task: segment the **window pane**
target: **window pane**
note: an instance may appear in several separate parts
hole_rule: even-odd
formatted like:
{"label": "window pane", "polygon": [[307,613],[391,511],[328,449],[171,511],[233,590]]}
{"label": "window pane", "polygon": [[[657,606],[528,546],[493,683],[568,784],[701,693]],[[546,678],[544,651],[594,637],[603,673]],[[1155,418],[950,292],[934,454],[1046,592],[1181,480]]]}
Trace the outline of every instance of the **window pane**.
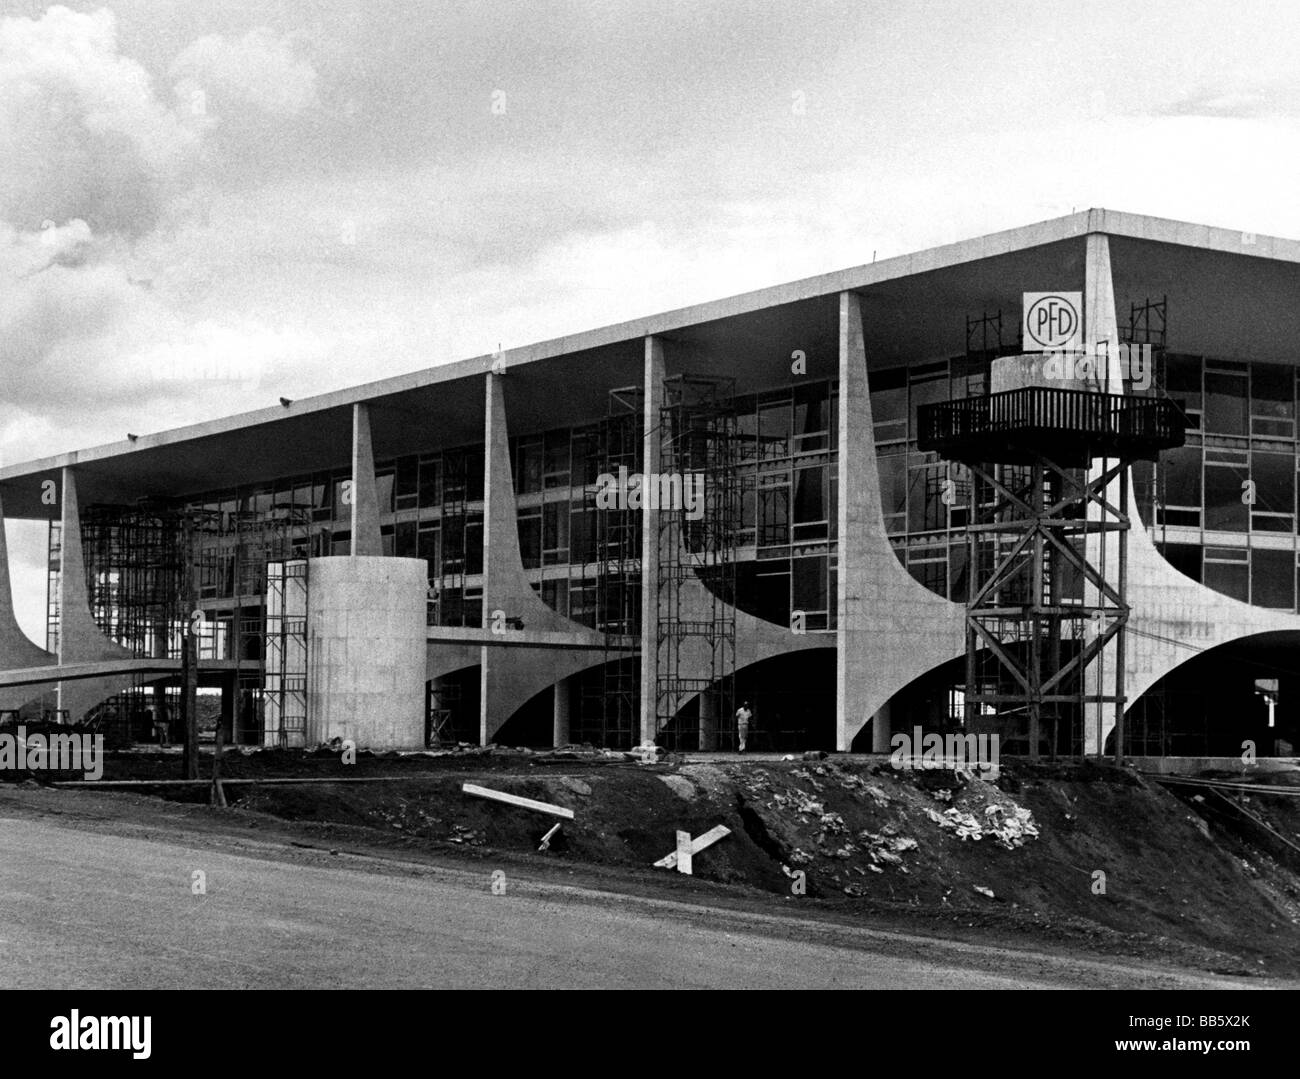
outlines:
{"label": "window pane", "polygon": [[949,598],[955,602],[966,603],[969,593],[968,557],[968,548],[964,542],[950,544],[949,549],[950,581],[950,593]]}
{"label": "window pane", "polygon": [[417,524],[413,521],[401,522],[396,525],[394,550],[397,557],[402,558],[412,558],[417,556]]}
{"label": "window pane", "polygon": [[483,518],[479,515],[468,517],[465,532],[465,545],[466,573],[471,574],[479,574],[483,572]]}
{"label": "window pane", "polygon": [[796,482],[795,515],[794,519],[796,523],[825,521],[827,517],[826,492],[827,469],[825,465],[813,468],[800,469],[795,472]]}
{"label": "window pane", "polygon": [[792,560],[793,580],[793,608],[797,610],[822,612],[826,610],[828,598],[827,589],[826,557],[798,558]]}
{"label": "window pane", "polygon": [[1282,418],[1291,418],[1295,416],[1294,397],[1294,375],[1291,368],[1278,365],[1256,364],[1252,366],[1251,384],[1252,415]]}
{"label": "window pane", "polygon": [[531,569],[539,567],[541,563],[541,519],[539,514],[527,517],[522,517],[518,519],[521,556],[524,568]]}
{"label": "window pane", "polygon": [[545,439],[545,487],[569,486],[570,461],[569,456],[569,433],[567,428],[559,431],[548,432]]}
{"label": "window pane", "polygon": [[1211,433],[1240,435],[1247,433],[1247,406],[1246,379],[1240,376],[1217,373],[1206,373],[1205,415],[1204,429]]}
{"label": "window pane", "polygon": [[429,572],[432,577],[437,575],[439,563],[439,539],[440,533],[438,528],[426,528],[421,528],[418,536],[417,557],[425,559],[429,562]]}
{"label": "window pane", "polygon": [[940,464],[909,468],[908,513],[908,529],[912,532],[936,530],[946,528],[946,507],[942,501],[943,484],[946,477],[946,466]]}
{"label": "window pane", "polygon": [[764,573],[755,576],[757,610],[760,617],[788,627],[790,614],[790,578],[788,573]]}
{"label": "window pane", "polygon": [[1170,397],[1183,402],[1184,407],[1189,410],[1200,410],[1202,406],[1202,363],[1200,357],[1194,357],[1171,354],[1166,358],[1165,375],[1165,386]]}
{"label": "window pane", "polygon": [[789,488],[785,473],[760,475],[759,502],[759,546],[765,546],[789,544]]}
{"label": "window pane", "polygon": [[827,399],[828,385],[820,382],[797,388],[795,392],[795,418],[797,435],[828,431],[828,418]]}
{"label": "window pane", "polygon": [[914,438],[918,429],[917,422],[918,409],[925,405],[949,400],[949,385],[946,367],[939,376],[930,375],[922,379],[913,379],[910,390],[910,411],[911,429]]}
{"label": "window pane", "polygon": [[1252,553],[1251,575],[1252,579],[1252,603],[1258,606],[1274,608],[1293,609],[1295,605],[1294,574],[1295,555],[1292,550],[1277,550],[1255,549]]}
{"label": "window pane", "polygon": [[1256,512],[1293,514],[1295,510],[1294,483],[1295,473],[1295,457],[1290,454],[1255,452],[1251,455],[1251,478],[1255,485],[1255,502],[1252,509]]}
{"label": "window pane", "polygon": [[517,450],[516,490],[520,493],[534,493],[542,490],[543,445],[537,441],[528,441],[519,443]]}
{"label": "window pane", "polygon": [[416,456],[409,456],[398,459],[396,463],[394,493],[395,498],[403,499],[415,496],[418,491],[418,464]]}
{"label": "window pane", "polygon": [[792,422],[791,403],[786,400],[759,405],[759,441],[762,457],[767,458],[786,457],[789,453],[789,443]]}
{"label": "window pane", "polygon": [[1248,567],[1245,563],[1231,564],[1205,562],[1204,570],[1204,584],[1214,590],[1231,597],[1248,602]]}
{"label": "window pane", "polygon": [[900,454],[878,456],[878,467],[883,511],[889,524],[889,515],[906,513],[907,479],[906,457]]}
{"label": "window pane", "polygon": [[1245,470],[1238,467],[1206,464],[1205,473],[1205,528],[1214,530],[1248,531],[1249,508],[1242,500],[1243,492],[1242,483],[1246,479]]}
{"label": "window pane", "polygon": [[481,501],[484,496],[484,469],[485,465],[484,452],[482,448],[465,451],[464,456],[466,499],[470,501]]}
{"label": "window pane", "polygon": [[757,418],[755,401],[751,396],[736,400],[737,420],[738,454],[742,461],[754,460],[757,455],[755,444],[757,432]]}
{"label": "window pane", "polygon": [[905,368],[895,368],[869,374],[870,401],[876,440],[906,439],[907,395]]}
{"label": "window pane", "polygon": [[441,459],[432,459],[421,461],[419,465],[419,478],[418,505],[422,508],[438,506],[441,500]]}
{"label": "window pane", "polygon": [[569,522],[569,502],[547,503],[543,509],[543,548],[546,562],[556,562],[561,560],[560,554],[567,558]]}

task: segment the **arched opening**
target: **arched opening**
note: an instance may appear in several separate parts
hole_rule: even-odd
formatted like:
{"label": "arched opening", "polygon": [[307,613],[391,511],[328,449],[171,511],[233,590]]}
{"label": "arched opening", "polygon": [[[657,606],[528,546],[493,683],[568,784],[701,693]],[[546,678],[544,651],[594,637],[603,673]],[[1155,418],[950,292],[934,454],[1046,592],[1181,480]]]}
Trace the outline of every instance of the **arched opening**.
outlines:
{"label": "arched opening", "polygon": [[926,672],[895,693],[883,707],[873,715],[854,738],[850,747],[852,752],[872,753],[876,727],[883,726],[885,731],[882,741],[887,746],[891,735],[898,732],[911,734],[915,727],[920,727],[924,733],[960,730],[964,704],[965,657],[958,657]]}
{"label": "arched opening", "polygon": [[[965,715],[966,658],[959,656],[924,673],[893,695],[883,708],[874,714],[853,739],[850,751],[868,753],[873,751],[877,724],[886,728],[880,743],[888,747],[892,735],[901,733],[912,736],[918,727],[922,733],[996,735],[999,755],[1024,755],[1029,751],[1028,718],[1013,711],[995,712],[991,706],[985,705],[983,714],[969,723]],[[1040,735],[1039,753],[1043,755],[1069,755],[1081,752],[1081,722],[1078,709],[1061,707],[1058,713],[1045,715]]]}
{"label": "arched opening", "polygon": [[587,668],[569,678],[569,741],[579,745],[584,744],[613,749],[629,749],[640,743],[640,659],[636,656],[626,656]]}
{"label": "arched opening", "polygon": [[554,743],[555,687],[551,686],[539,692],[514,711],[491,739],[493,743],[502,746],[538,748],[550,748]]}
{"label": "arched opening", "polygon": [[835,750],[836,725],[836,652],[832,646],[776,656],[738,670],[734,677],[734,690],[728,703],[716,683],[713,691],[694,695],[659,733],[658,743],[681,751],[734,751],[738,748],[736,711],[746,702],[751,713],[746,744],[747,752],[786,752],[813,749]]}
{"label": "arched opening", "polygon": [[[1125,753],[1132,756],[1242,756],[1245,741],[1253,741],[1255,756],[1294,756],[1300,743],[1300,631],[1282,631],[1246,637],[1196,654],[1157,682],[1126,710]],[[1107,739],[1106,752],[1114,752],[1115,731]]]}
{"label": "arched opening", "polygon": [[[183,692],[181,678],[174,676],[138,678],[135,685],[107,693],[84,711],[84,716],[73,718],[105,736],[105,744],[111,748],[139,745],[160,744],[180,745],[184,740],[181,697]],[[233,744],[237,739],[233,724],[235,692],[233,676],[228,672],[201,669],[197,675],[196,720],[201,743],[213,737],[219,725],[225,745]]]}

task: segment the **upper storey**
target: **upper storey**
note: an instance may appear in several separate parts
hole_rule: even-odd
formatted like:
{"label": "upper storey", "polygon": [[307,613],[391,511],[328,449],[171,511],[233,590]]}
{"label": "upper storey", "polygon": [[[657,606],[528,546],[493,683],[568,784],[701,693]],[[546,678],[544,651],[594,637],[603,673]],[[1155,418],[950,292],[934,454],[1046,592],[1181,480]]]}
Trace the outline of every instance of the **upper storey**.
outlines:
{"label": "upper storey", "polygon": [[1085,289],[1085,236],[1109,235],[1117,312],[1123,324],[1131,302],[1168,297],[1170,350],[1295,365],[1300,337],[1300,242],[1093,208],[1073,215],[529,346],[446,364],[324,395],[85,450],[0,468],[0,492],[7,517],[48,518],[52,509],[41,498],[42,484],[68,466],[78,467],[84,504],[188,495],[348,465],[353,403],[370,403],[376,457],[383,458],[482,441],[483,375],[494,366],[507,372],[508,423],[514,434],[587,421],[606,414],[608,389],[643,381],[643,338],[654,334],[665,339],[668,373],[701,372],[734,378],[739,393],[789,385],[791,355],[802,351],[809,380],[837,376],[838,292],[852,290],[863,296],[869,368],[895,368],[963,352],[967,316],[1000,309],[1014,326],[1024,291]]}

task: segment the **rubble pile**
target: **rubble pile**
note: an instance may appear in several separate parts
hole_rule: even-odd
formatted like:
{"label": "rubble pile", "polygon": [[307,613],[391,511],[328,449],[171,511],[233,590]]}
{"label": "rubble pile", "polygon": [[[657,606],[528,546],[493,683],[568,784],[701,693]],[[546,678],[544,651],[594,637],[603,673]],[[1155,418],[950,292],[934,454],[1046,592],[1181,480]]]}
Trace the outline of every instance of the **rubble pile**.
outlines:
{"label": "rubble pile", "polygon": [[1008,800],[1004,802],[994,801],[983,807],[982,819],[975,814],[954,807],[940,813],[932,808],[926,808],[927,817],[942,829],[953,831],[959,839],[978,841],[987,835],[992,837],[1009,851],[1023,846],[1026,838],[1038,838],[1039,832],[1031,811]]}
{"label": "rubble pile", "polygon": [[729,774],[745,795],[745,804],[762,823],[769,849],[779,857],[787,877],[805,870],[819,881],[854,897],[872,894],[867,882],[873,877],[909,876],[937,857],[942,858],[941,839],[929,830],[934,826],[962,841],[992,840],[992,845],[1013,852],[1040,835],[1031,810],[1021,807],[993,783],[969,774],[925,775],[913,772],[898,772],[885,767],[855,770],[833,761],[803,761],[788,770],[738,769]]}

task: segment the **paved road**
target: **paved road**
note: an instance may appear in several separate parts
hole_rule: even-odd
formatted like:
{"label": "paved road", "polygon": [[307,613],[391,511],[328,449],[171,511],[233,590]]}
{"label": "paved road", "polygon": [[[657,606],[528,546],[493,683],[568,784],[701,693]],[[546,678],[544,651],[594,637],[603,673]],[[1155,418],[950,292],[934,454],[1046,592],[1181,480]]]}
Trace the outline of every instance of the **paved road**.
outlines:
{"label": "paved road", "polygon": [[[0,819],[0,986],[33,988],[336,987],[559,987],[1000,988],[1137,983],[1142,972],[1103,963],[928,941],[910,947],[906,936],[811,925],[792,917],[747,914],[665,900],[634,898],[527,879],[507,868],[504,895],[492,894],[489,868],[430,867],[294,850],[271,844],[253,854],[232,851],[207,837],[150,839],[111,835],[41,819]],[[1161,984],[1231,984],[1227,979],[1169,976]],[[194,871],[202,871],[206,895],[193,895]]]}

